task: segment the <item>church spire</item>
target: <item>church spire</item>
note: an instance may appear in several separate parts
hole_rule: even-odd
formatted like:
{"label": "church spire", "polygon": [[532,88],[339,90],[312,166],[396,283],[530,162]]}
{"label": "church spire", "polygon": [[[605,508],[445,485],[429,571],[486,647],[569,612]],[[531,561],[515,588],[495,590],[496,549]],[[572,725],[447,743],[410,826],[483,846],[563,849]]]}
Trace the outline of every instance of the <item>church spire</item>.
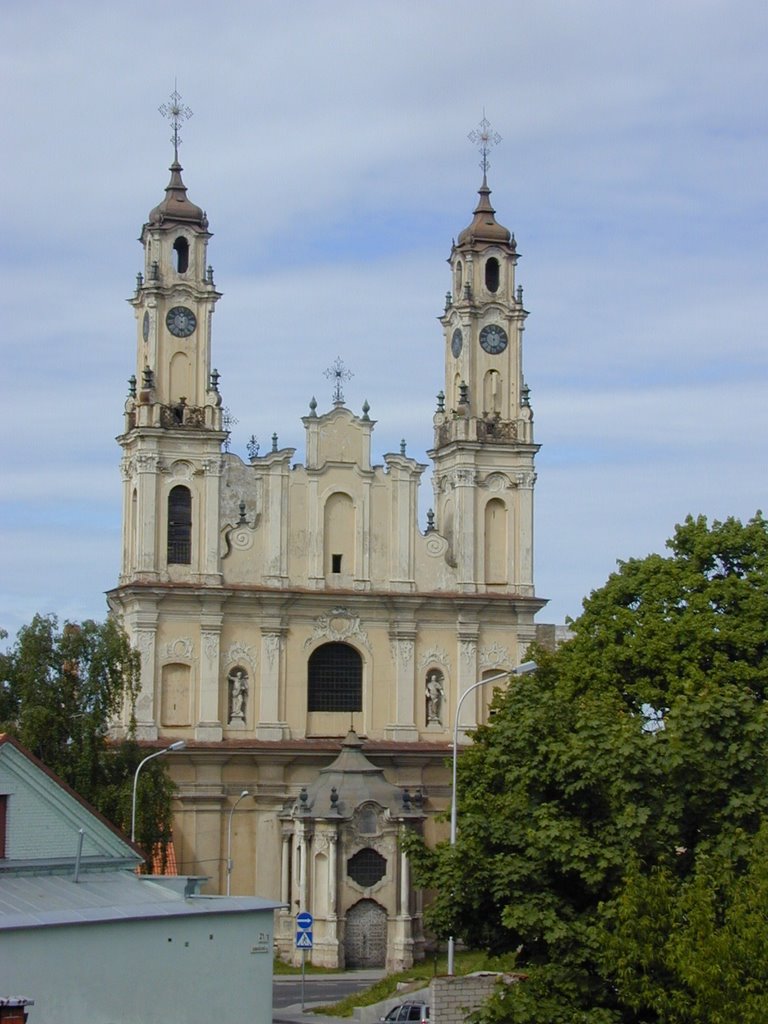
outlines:
{"label": "church spire", "polygon": [[208,224],[207,216],[202,209],[188,199],[186,187],[183,182],[181,175],[183,169],[178,160],[178,153],[181,142],[181,124],[192,116],[192,110],[182,102],[182,98],[175,87],[168,103],[164,103],[158,108],[161,115],[170,121],[172,129],[171,141],[174,149],[174,158],[170,169],[171,175],[164,200],[150,212],[148,222],[153,225],[159,225],[169,222],[173,224],[185,224],[207,230]]}
{"label": "church spire", "polygon": [[481,155],[480,166],[483,173],[482,185],[479,190],[479,200],[474,212],[473,222],[458,235],[458,246],[469,245],[479,242],[509,244],[512,237],[509,230],[496,222],[494,209],[490,201],[491,190],[488,185],[487,176],[490,163],[488,157],[491,148],[499,143],[502,137],[492,127],[483,110],[483,116],[478,128],[469,133],[468,139],[478,146]]}

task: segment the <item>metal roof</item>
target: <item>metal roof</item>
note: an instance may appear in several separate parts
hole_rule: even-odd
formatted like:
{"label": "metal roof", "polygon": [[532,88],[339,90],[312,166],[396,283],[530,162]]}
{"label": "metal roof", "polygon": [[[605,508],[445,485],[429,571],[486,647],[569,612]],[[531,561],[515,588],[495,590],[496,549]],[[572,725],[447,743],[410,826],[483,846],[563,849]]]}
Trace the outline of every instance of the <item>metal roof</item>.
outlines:
{"label": "metal roof", "polygon": [[143,878],[130,870],[82,875],[77,883],[71,875],[22,875],[0,878],[0,931],[61,925],[104,923],[125,920],[141,920],[167,917],[271,911],[280,907],[280,903],[258,897],[186,896],[156,881]]}

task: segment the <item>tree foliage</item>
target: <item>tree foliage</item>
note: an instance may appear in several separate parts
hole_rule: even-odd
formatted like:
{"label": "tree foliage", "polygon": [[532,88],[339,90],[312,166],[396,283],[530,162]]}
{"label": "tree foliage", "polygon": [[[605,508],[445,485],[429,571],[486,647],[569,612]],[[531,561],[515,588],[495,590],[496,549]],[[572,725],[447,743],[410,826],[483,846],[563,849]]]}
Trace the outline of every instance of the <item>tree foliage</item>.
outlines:
{"label": "tree foliage", "polygon": [[[572,624],[574,638],[553,654],[536,651],[540,669],[495,694],[491,724],[478,729],[458,765],[459,833],[455,850],[444,844],[432,852],[409,840],[417,880],[436,894],[428,919],[440,936],[453,935],[496,952],[519,949],[519,963],[530,978],[490,1004],[484,1019],[513,1022],[714,1021],[720,1017],[685,1015],[696,1003],[699,980],[703,1007],[708,1001],[696,930],[657,958],[647,953],[694,908],[712,925],[713,943],[724,927],[739,928],[741,882],[755,867],[756,838],[768,812],[768,703],[768,526],[759,512],[748,524],[688,518],[669,543],[670,554],[628,561],[585,601],[582,616]],[[744,927],[736,986],[763,976],[764,943],[749,944],[760,928]],[[677,993],[665,1001],[651,997],[661,991]]]}
{"label": "tree foliage", "polygon": [[[87,620],[79,624],[66,622],[60,627],[55,615],[36,615],[30,624],[20,629],[14,644],[0,656],[0,730],[12,735],[118,827],[130,829],[133,774],[144,753],[133,738],[133,709],[139,686],[139,661],[124,632],[112,617],[101,623]],[[163,850],[170,834],[172,784],[163,767],[154,761],[142,771],[137,836],[144,849],[152,850],[159,842]],[[109,741],[109,723],[127,707],[131,723],[127,740]]]}

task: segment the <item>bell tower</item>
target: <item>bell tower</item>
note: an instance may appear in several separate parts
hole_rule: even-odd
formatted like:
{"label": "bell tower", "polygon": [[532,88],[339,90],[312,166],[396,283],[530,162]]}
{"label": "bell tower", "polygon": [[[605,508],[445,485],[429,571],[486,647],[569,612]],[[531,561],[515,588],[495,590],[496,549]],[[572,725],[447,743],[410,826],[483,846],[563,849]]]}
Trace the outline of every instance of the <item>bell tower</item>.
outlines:
{"label": "bell tower", "polygon": [[189,200],[178,158],[181,121],[192,115],[175,90],[169,103],[159,108],[172,124],[173,160],[164,199],[151,211],[140,236],[144,257],[144,271],[138,274],[135,291],[129,301],[135,312],[137,335],[135,375],[130,378],[123,433],[118,440],[124,452],[121,466],[124,486],[122,582],[184,582],[210,585],[220,582],[218,542],[219,482],[221,472],[222,414],[217,371],[211,368],[211,322],[219,294],[214,285],[212,268],[207,264],[208,222],[205,212]]}
{"label": "bell tower", "polygon": [[501,140],[484,116],[479,129],[469,135],[480,147],[483,178],[472,220],[453,244],[450,256],[451,284],[440,321],[444,332],[445,383],[434,419],[434,480],[438,531],[449,539],[449,557],[456,568],[460,588],[466,592],[497,591],[533,596],[533,516],[534,456],[539,447],[533,443],[533,417],[523,373],[522,345],[526,311],[523,306],[522,287],[516,284],[517,250],[514,234],[496,221],[487,179],[489,148]]}

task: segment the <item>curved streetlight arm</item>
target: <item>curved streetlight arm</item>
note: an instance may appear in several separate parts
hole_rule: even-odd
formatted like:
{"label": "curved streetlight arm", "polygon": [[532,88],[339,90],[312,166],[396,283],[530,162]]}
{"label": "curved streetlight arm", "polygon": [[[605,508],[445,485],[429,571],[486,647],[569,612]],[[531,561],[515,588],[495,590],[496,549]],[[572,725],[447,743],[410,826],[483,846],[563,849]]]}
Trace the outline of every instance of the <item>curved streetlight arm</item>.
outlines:
{"label": "curved streetlight arm", "polygon": [[228,821],[227,865],[226,867],[227,877],[226,893],[228,897],[231,893],[231,877],[233,866],[233,862],[231,854],[232,844],[232,825],[234,812],[240,801],[249,795],[248,789],[242,791],[233,805],[229,812]]}
{"label": "curved streetlight arm", "polygon": [[145,757],[138,765],[134,775],[132,798],[131,829],[131,842],[135,842],[136,811],[137,807],[137,789],[139,774],[144,765],[153,759],[171,752],[183,749],[186,745],[185,741],[177,741],[168,747],[153,753]]}
{"label": "curved streetlight arm", "polygon": [[[454,720],[452,752],[452,775],[450,829],[450,846],[454,848],[456,844],[457,830],[457,765],[459,718],[462,705],[466,697],[477,689],[485,685],[515,676],[528,674],[536,670],[538,664],[533,661],[527,661],[511,670],[507,671],[479,680],[466,689],[459,699],[456,709]],[[448,940],[447,963],[447,974],[451,977],[454,973],[454,964],[455,942],[454,937],[450,936]]]}

